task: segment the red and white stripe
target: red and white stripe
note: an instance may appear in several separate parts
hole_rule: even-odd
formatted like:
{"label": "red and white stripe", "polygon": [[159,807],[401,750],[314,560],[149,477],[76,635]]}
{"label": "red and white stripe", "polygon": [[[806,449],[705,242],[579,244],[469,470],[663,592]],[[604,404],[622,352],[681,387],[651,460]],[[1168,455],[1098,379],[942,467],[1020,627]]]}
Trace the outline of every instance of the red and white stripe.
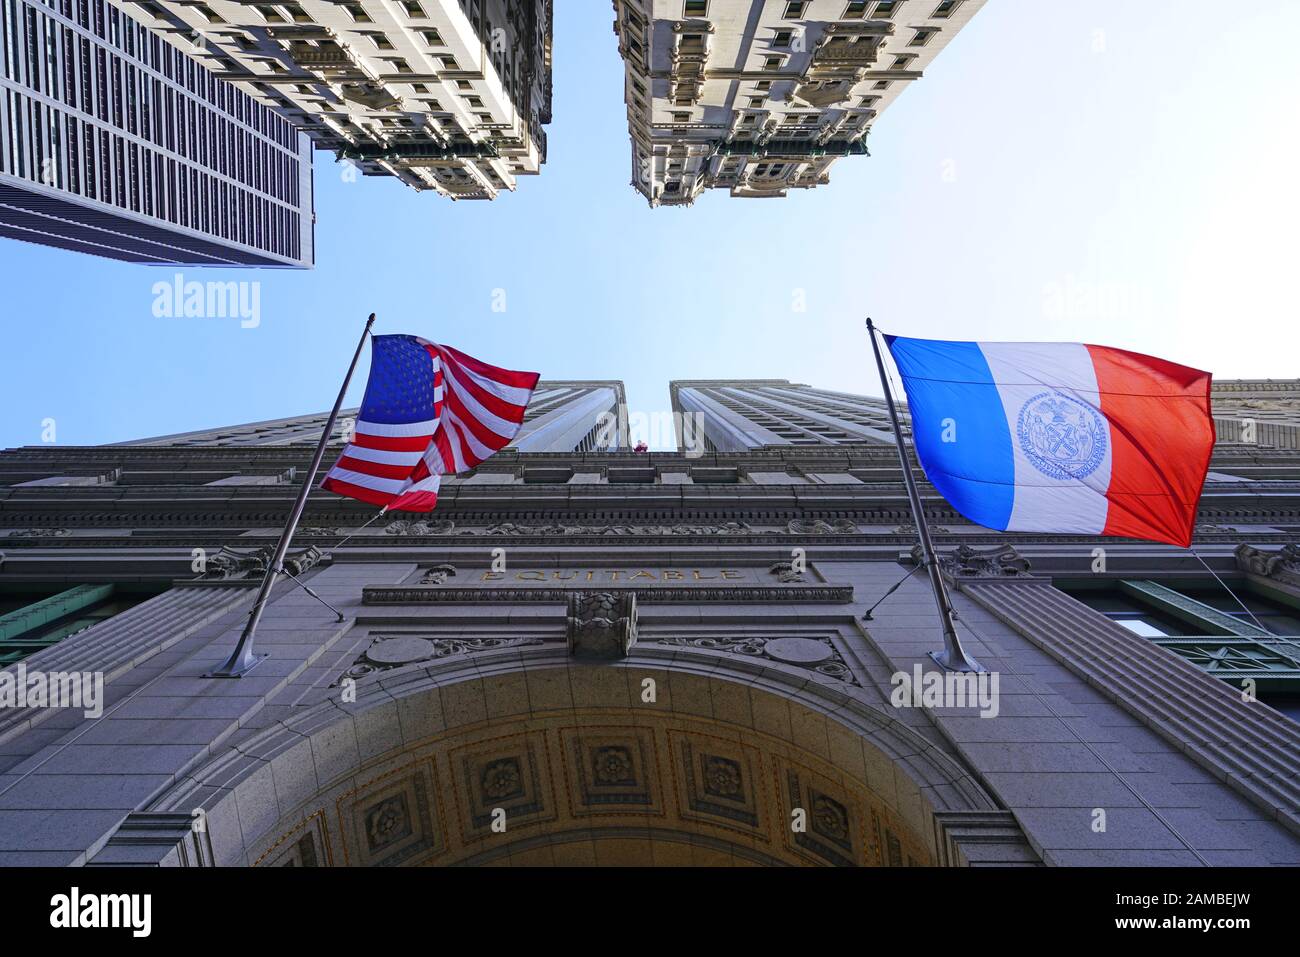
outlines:
{"label": "red and white stripe", "polygon": [[491,365],[452,348],[418,339],[433,359],[435,420],[394,426],[357,420],[353,439],[322,484],[322,488],[393,510],[427,512],[435,508],[441,476],[470,470],[507,445],[518,432],[540,374],[508,370]]}

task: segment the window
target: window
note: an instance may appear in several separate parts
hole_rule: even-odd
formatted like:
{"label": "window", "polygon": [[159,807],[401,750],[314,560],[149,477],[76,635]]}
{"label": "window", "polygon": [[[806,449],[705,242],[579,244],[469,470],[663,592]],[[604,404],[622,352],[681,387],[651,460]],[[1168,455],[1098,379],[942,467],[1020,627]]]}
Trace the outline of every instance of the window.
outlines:
{"label": "window", "polygon": [[797,19],[803,17],[807,4],[807,0],[789,0],[786,5],[784,16],[785,19]]}
{"label": "window", "polygon": [[908,45],[911,47],[917,47],[926,45],[934,34],[938,32],[936,29],[921,29],[916,31]]}
{"label": "window", "polygon": [[408,16],[412,18],[426,18],[426,15],[420,3],[415,0],[403,0],[402,4]]}
{"label": "window", "polygon": [[854,0],[854,2],[849,2],[846,7],[843,17],[845,19],[860,19],[864,18],[866,9],[868,5],[867,0]]}
{"label": "window", "polygon": [[444,42],[437,30],[423,30],[422,34],[428,46],[433,47],[443,46]]}
{"label": "window", "polygon": [[123,585],[101,584],[84,584],[62,590],[52,589],[41,592],[0,592],[0,668],[14,663],[65,638],[128,609],[152,596],[153,592],[135,590]]}
{"label": "window", "polygon": [[773,56],[765,58],[763,69],[770,71],[775,71],[780,69],[784,61],[782,57]]}
{"label": "window", "polygon": [[943,0],[937,6],[932,14],[932,18],[941,19],[950,17],[960,4],[961,0]]}
{"label": "window", "polygon": [[367,23],[372,22],[370,17],[363,7],[360,3],[345,3],[344,7],[355,22]]}
{"label": "window", "polygon": [[764,106],[766,102],[766,97],[752,97],[748,99],[750,108],[760,108]]}
{"label": "window", "polygon": [[789,48],[792,38],[792,31],[788,30],[779,30],[774,35],[772,41],[772,46],[778,48]]}
{"label": "window", "polygon": [[369,37],[377,49],[384,50],[393,50],[394,46],[384,33],[377,33],[375,34],[370,34]]}
{"label": "window", "polygon": [[691,120],[691,114],[688,112],[673,112],[672,117],[674,123],[689,123]]}
{"label": "window", "polygon": [[708,0],[685,0],[684,5],[684,16],[689,17],[702,17],[707,16]]}
{"label": "window", "polygon": [[877,3],[872,15],[875,18],[890,18],[896,12],[897,8],[900,4],[901,0],[883,0]]}

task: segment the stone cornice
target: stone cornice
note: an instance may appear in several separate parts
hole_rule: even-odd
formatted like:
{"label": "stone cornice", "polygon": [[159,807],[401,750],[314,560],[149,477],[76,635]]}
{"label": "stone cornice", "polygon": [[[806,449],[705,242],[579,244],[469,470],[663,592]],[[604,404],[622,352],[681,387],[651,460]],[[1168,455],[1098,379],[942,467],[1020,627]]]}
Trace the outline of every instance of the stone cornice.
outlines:
{"label": "stone cornice", "polygon": [[[733,585],[715,587],[690,585],[677,587],[665,585],[636,587],[602,583],[599,590],[606,593],[634,595],[639,602],[656,603],[703,603],[707,602],[738,603],[848,603],[853,601],[853,586],[791,584],[769,586]],[[509,604],[514,603],[568,603],[569,597],[582,589],[543,587],[448,587],[444,585],[408,586],[367,586],[363,588],[363,605],[467,603]]]}

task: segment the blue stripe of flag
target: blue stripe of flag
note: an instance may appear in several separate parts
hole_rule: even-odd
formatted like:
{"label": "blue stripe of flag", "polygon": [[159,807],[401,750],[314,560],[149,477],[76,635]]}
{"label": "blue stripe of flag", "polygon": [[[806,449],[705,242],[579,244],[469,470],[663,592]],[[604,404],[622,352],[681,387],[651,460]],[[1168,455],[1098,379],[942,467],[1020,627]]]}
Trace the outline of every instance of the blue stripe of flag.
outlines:
{"label": "blue stripe of flag", "polygon": [[[1014,457],[1009,426],[996,384],[978,343],[931,340],[886,336],[886,341],[902,377],[912,421],[914,445],[929,482],[965,517],[989,528],[1005,530],[1009,522],[1014,502]],[[945,430],[954,440],[945,442]]]}

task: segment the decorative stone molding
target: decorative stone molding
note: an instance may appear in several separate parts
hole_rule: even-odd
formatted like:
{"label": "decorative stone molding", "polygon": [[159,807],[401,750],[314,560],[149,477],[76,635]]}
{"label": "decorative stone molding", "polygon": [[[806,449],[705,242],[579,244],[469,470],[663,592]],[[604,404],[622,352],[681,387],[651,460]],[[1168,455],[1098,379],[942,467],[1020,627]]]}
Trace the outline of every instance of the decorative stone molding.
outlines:
{"label": "decorative stone molding", "polygon": [[295,538],[325,538],[338,537],[343,534],[338,527],[330,526],[301,526],[296,529],[295,534]]}
{"label": "decorative stone molding", "polygon": [[172,867],[213,867],[215,863],[207,829],[196,828],[193,814],[176,812],[162,813],[136,812],[127,815],[103,847],[87,865],[94,867],[149,866]]}
{"label": "decorative stone molding", "polygon": [[[905,523],[899,525],[893,529],[893,534],[906,535],[915,535],[919,532],[916,525],[912,523]],[[937,525],[930,525],[929,529],[932,534],[951,534],[951,530],[945,526]]]}
{"label": "decorative stone molding", "polygon": [[693,638],[670,637],[657,639],[659,645],[686,646],[721,651],[749,657],[758,657],[804,668],[856,686],[861,685],[843,658],[828,639],[803,637],[763,638]]}
{"label": "decorative stone molding", "polygon": [[[198,576],[196,580],[233,580],[259,576],[265,574],[274,556],[275,549],[269,545],[251,551],[243,552],[223,546],[217,553],[206,560],[205,571]],[[284,568],[289,573],[297,577],[315,566],[323,557],[323,553],[313,545],[294,555],[285,557]]]}
{"label": "decorative stone molding", "polygon": [[[672,603],[797,603],[848,603],[853,601],[853,587],[848,585],[795,585],[754,586],[750,585],[720,586],[614,586],[606,590],[612,593],[634,595],[640,601]],[[494,604],[567,602],[574,593],[573,589],[549,587],[461,587],[407,585],[403,586],[367,586],[363,588],[363,605],[451,603],[489,603]]]}
{"label": "decorative stone molding", "polygon": [[[1031,562],[1019,554],[1013,546],[1006,545],[984,550],[977,550],[963,543],[951,552],[936,555],[940,568],[954,579],[965,580],[973,579],[984,580],[1033,579],[1029,572]],[[917,544],[912,551],[913,560],[919,564],[922,557],[921,547]]]}
{"label": "decorative stone molding", "polygon": [[776,575],[780,582],[785,583],[795,583],[804,581],[802,568],[796,569],[792,561],[781,561],[773,564],[768,569],[769,573]]}
{"label": "decorative stone molding", "polygon": [[456,576],[457,572],[456,566],[449,564],[441,564],[432,567],[426,570],[420,581],[420,585],[440,585],[446,582],[447,579]]}
{"label": "decorative stone molding", "polygon": [[934,823],[939,854],[936,862],[937,866],[1041,866],[1042,861],[1029,842],[1011,811],[968,811],[946,810],[934,812]]}
{"label": "decorative stone molding", "polygon": [[6,537],[12,539],[37,538],[57,538],[71,536],[71,530],[65,527],[57,527],[53,528],[29,528],[10,530]]}
{"label": "decorative stone molding", "polygon": [[840,518],[829,522],[821,519],[808,520],[800,519],[793,519],[788,522],[787,531],[793,534],[856,534],[859,530],[857,525],[847,519]]}
{"label": "decorative stone molding", "polygon": [[1254,574],[1290,585],[1300,587],[1300,545],[1289,543],[1283,546],[1279,551],[1270,553],[1244,543],[1235,550],[1234,555],[1239,569],[1250,574]]}
{"label": "decorative stone molding", "polygon": [[[358,679],[374,673],[389,670],[418,662],[439,660],[501,649],[542,645],[544,640],[539,637],[505,638],[489,637],[467,639],[455,638],[428,637],[418,634],[377,635],[366,649],[340,677],[340,681],[346,678]],[[338,686],[337,680],[332,686]]]}
{"label": "decorative stone molding", "polygon": [[567,630],[567,647],[571,655],[583,657],[618,658],[626,657],[637,638],[637,618],[636,595],[628,592],[576,592],[570,594],[568,603]]}
{"label": "decorative stone molding", "polygon": [[430,536],[451,534],[455,528],[455,522],[450,520],[442,520],[430,522],[421,520],[416,521],[396,520],[387,524],[384,529],[385,534],[405,536]]}
{"label": "decorative stone molding", "polygon": [[[520,536],[584,535],[597,536],[692,535],[747,535],[753,533],[753,528],[745,522],[726,522],[710,524],[641,525],[621,524],[593,525],[569,525],[559,524],[530,526],[508,522],[488,525],[481,534]],[[467,530],[460,534],[473,534]]]}

